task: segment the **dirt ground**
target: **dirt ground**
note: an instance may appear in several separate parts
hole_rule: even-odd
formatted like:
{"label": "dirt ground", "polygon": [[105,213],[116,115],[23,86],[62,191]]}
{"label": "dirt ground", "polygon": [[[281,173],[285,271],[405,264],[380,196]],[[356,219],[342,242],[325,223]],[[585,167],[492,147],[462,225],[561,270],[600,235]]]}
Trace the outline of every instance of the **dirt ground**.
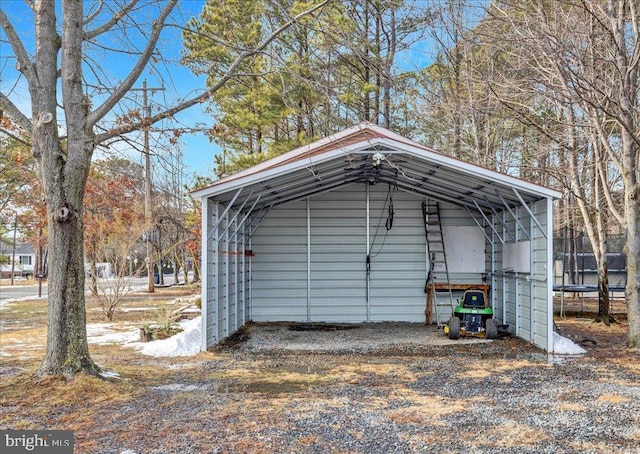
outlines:
{"label": "dirt ground", "polygon": [[[411,453],[415,452],[454,453],[640,453],[640,352],[626,349],[626,321],[623,314],[615,314],[619,322],[609,326],[593,323],[591,314],[585,310],[555,321],[561,333],[588,350],[582,357],[552,357],[513,336],[489,342],[427,344],[403,342],[369,350],[354,346],[337,352],[326,349],[304,351],[265,346],[265,339],[278,331],[285,337],[297,334],[280,326],[250,325],[237,341],[191,357],[165,358],[145,357],[129,346],[91,344],[91,356],[104,370],[118,374],[105,379],[81,376],[69,381],[33,378],[45,348],[46,303],[42,301],[28,301],[5,306],[0,313],[0,429],[74,429],[77,453]],[[151,298],[144,293],[128,298],[113,327],[127,330],[157,317],[165,302],[195,289],[161,289]],[[88,302],[88,323],[104,323],[94,302]],[[336,340],[337,332],[325,331],[327,345]],[[402,330],[417,328],[398,326]]]}

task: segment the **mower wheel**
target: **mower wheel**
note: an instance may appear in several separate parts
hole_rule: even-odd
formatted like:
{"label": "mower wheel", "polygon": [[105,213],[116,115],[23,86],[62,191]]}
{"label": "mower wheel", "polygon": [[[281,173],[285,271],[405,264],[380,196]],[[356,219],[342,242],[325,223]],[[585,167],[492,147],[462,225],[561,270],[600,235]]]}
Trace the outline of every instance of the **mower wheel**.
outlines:
{"label": "mower wheel", "polygon": [[486,339],[497,339],[498,335],[498,325],[497,320],[493,318],[490,318],[486,320],[485,327],[486,331],[485,335]]}
{"label": "mower wheel", "polygon": [[449,339],[455,340],[459,338],[460,336],[460,320],[457,316],[452,316],[449,320],[448,327],[449,325],[449,333],[448,335]]}

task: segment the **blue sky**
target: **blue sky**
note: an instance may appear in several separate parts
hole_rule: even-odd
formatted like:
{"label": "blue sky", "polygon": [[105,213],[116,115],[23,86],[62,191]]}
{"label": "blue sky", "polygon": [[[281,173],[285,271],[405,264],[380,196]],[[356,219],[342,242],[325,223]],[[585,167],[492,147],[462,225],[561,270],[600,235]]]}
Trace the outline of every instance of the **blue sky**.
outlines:
{"label": "blue sky", "polygon": [[[137,90],[142,87],[142,83],[145,79],[149,87],[164,87],[164,91],[150,93],[149,100],[153,110],[157,112],[161,107],[169,107],[177,101],[190,98],[206,87],[204,77],[195,77],[190,70],[179,63],[182,47],[182,31],[177,27],[165,27],[157,49],[161,57],[155,64],[148,67],[134,86]],[[159,169],[168,165],[170,155],[177,153],[179,148],[183,158],[185,176],[182,181],[187,182],[193,179],[193,175],[213,176],[214,155],[220,152],[220,148],[209,140],[203,133],[186,134],[181,137],[177,146],[169,145],[168,140],[157,133],[153,133],[151,139],[152,152],[157,155],[154,165]],[[127,75],[135,60],[131,55],[99,51],[93,55],[92,67],[85,70],[85,75],[90,83],[100,80],[101,85],[114,86]],[[30,108],[26,83],[14,69],[15,63],[11,49],[0,41],[0,81],[2,92],[11,91],[10,97],[28,116]],[[34,33],[33,14],[23,0],[0,0],[0,7],[8,16],[23,39],[28,52],[33,52],[33,37]],[[197,105],[177,115],[174,121],[154,125],[157,129],[198,126],[211,127],[213,123],[212,115],[206,112],[203,105]],[[409,71],[421,69],[432,61],[428,39],[397,56],[396,67]],[[192,17],[198,17],[206,0],[181,0],[171,19],[174,24],[183,25]],[[127,144],[122,142],[111,144],[109,152],[128,157],[135,161],[141,162],[142,133],[133,133],[128,136],[133,143]],[[128,31],[133,34],[126,43],[121,42],[125,39],[116,34],[106,39],[105,43],[114,48],[126,48],[125,46],[141,46],[147,41],[133,27]],[[143,0],[140,4],[144,7],[133,14],[141,30],[150,30],[150,20],[157,16],[157,10],[153,11],[153,2]],[[141,92],[133,90],[130,94],[128,101],[122,103],[107,120],[113,121],[116,114],[141,106]],[[107,96],[104,91],[87,91],[96,106]],[[116,0],[106,0],[104,4],[115,9]],[[96,2],[85,0],[87,13]],[[105,150],[99,148],[96,152],[97,159],[104,156]],[[58,0],[56,5],[60,10],[62,2]],[[58,120],[65,118],[59,112]]]}
{"label": "blue sky", "polygon": [[[164,87],[164,91],[149,93],[149,102],[154,112],[163,107],[169,107],[179,100],[189,98],[205,88],[204,78],[195,76],[178,62],[182,46],[181,29],[169,27],[163,31],[157,50],[164,61],[148,67],[134,87],[141,88],[144,79],[150,87]],[[152,152],[158,155],[153,165],[158,169],[154,173],[157,179],[161,168],[168,165],[170,153],[178,153],[178,146],[183,157],[185,182],[192,180],[194,175],[213,176],[214,155],[221,150],[202,133],[182,135],[177,145],[172,145],[158,133],[151,133]],[[3,41],[0,45],[0,88],[3,93],[10,93],[10,98],[26,114],[30,116],[30,104],[26,82],[15,69],[15,60],[12,49],[4,42],[5,36],[0,33]],[[32,55],[34,48],[34,31],[33,14],[23,0],[0,0],[0,7],[10,19],[22,40],[27,51]],[[91,66],[108,80],[107,85],[113,85],[126,76],[134,61],[133,57],[105,52],[103,56],[97,53]],[[159,129],[164,128],[192,127],[196,125],[211,126],[213,119],[200,104],[177,115],[174,121],[154,125]],[[111,144],[109,152],[142,162],[141,154],[135,148],[142,148],[142,136],[139,132],[127,135],[134,144],[128,145],[122,142]],[[173,16],[173,23],[184,24],[191,16],[198,16],[205,0],[181,0]],[[130,101],[122,103],[114,113],[137,107],[141,104],[141,91],[131,94]],[[91,94],[95,105],[99,104],[106,95],[94,90]],[[105,150],[98,148],[94,157],[99,158],[105,156]],[[86,69],[85,78],[94,77],[94,69]],[[145,40],[133,36],[133,45],[142,44]],[[106,41],[115,47],[119,44],[114,37]],[[95,3],[86,1],[86,8]],[[64,119],[59,111],[58,120]],[[57,7],[61,9],[61,2],[57,2]],[[155,13],[149,12],[149,17],[153,17]],[[147,14],[142,10],[141,15]]]}

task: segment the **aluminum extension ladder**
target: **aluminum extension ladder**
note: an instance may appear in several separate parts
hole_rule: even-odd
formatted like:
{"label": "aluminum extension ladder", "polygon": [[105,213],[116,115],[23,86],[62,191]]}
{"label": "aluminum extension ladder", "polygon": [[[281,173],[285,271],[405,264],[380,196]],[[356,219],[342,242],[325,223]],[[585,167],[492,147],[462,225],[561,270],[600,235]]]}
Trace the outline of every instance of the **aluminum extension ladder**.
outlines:
{"label": "aluminum extension ladder", "polygon": [[[427,323],[431,323],[431,307],[435,307],[436,317],[436,323],[438,327],[442,327],[447,323],[455,308],[449,275],[441,220],[439,202],[432,200],[424,200],[422,204],[427,250],[427,257],[429,257],[429,270],[426,283],[427,301]],[[439,298],[436,284],[443,284],[438,286],[440,293],[447,293]]]}

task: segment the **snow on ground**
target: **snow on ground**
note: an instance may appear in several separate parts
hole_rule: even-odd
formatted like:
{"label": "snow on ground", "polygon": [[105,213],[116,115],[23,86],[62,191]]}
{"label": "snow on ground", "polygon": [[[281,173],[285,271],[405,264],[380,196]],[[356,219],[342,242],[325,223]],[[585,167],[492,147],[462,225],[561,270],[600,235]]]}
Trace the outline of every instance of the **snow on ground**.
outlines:
{"label": "snow on ground", "polygon": [[126,331],[112,329],[117,325],[114,323],[95,323],[93,324],[87,324],[87,334],[88,342],[90,343],[102,345],[117,344],[126,344],[138,341],[140,339],[139,330],[139,326],[132,327],[129,324]]}
{"label": "snow on ground", "polygon": [[102,370],[99,375],[103,377],[104,378],[120,378],[120,376],[118,372],[112,371]]}
{"label": "snow on ground", "polygon": [[573,342],[569,339],[562,336],[556,332],[554,332],[554,354],[578,355],[586,353],[586,350],[581,347]]}
{"label": "snow on ground", "polygon": [[[117,344],[135,348],[143,354],[148,356],[161,357],[191,356],[200,352],[200,341],[201,333],[200,324],[201,317],[197,317],[191,320],[184,320],[178,323],[183,327],[183,331],[167,339],[144,343],[140,341],[140,326],[136,324],[127,324],[123,327],[115,323],[95,323],[87,325],[87,335],[89,343],[102,345]],[[192,297],[180,298],[166,303],[168,304],[181,304],[194,302],[200,296],[196,295]],[[190,307],[189,313],[199,311],[196,307]],[[148,308],[130,308],[134,310],[142,310]]]}
{"label": "snow on ground", "polygon": [[124,308],[118,309],[124,313],[133,312],[137,312],[152,311],[157,309],[154,307],[132,307],[130,308]]}
{"label": "snow on ground", "polygon": [[25,301],[30,300],[38,300],[45,299],[47,298],[39,297],[36,295],[29,295],[31,296],[26,296],[7,299],[0,301],[0,309],[1,309],[8,304],[12,303]]}
{"label": "snow on ground", "polygon": [[163,357],[190,356],[197,354],[200,350],[201,328],[201,316],[190,320],[184,320],[180,322],[183,331],[169,338],[161,340],[139,344],[136,349],[146,356]]}

